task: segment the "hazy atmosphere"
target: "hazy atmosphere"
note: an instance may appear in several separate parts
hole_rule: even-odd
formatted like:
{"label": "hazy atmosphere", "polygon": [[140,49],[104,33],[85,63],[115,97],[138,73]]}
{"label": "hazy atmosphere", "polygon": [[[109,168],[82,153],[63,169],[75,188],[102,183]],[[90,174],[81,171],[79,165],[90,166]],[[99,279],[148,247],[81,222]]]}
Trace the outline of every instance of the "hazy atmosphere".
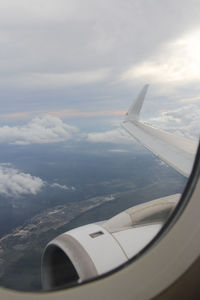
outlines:
{"label": "hazy atmosphere", "polygon": [[41,289],[40,276],[40,259],[46,243],[59,234],[74,227],[108,218],[131,206],[173,193],[182,192],[186,182],[183,177],[167,166],[128,136],[120,126],[126,112],[144,84],[149,83],[150,87],[142,111],[141,117],[144,121],[190,139],[198,140],[200,130],[200,0],[161,1],[157,0],[109,0],[105,1],[87,0],[20,0],[16,1],[0,0],[0,147],[1,151],[0,168],[0,284],[13,289],[37,291]]}

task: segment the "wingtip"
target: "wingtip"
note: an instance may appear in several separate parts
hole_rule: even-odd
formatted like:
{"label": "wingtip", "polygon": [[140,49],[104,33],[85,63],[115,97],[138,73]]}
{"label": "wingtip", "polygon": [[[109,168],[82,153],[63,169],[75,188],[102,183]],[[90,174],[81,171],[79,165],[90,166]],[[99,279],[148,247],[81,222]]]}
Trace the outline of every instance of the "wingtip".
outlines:
{"label": "wingtip", "polygon": [[149,84],[145,84],[136,99],[131,106],[128,111],[125,118],[126,122],[128,120],[138,120],[140,113],[141,109],[143,105],[144,100],[147,93],[148,87],[149,89]]}

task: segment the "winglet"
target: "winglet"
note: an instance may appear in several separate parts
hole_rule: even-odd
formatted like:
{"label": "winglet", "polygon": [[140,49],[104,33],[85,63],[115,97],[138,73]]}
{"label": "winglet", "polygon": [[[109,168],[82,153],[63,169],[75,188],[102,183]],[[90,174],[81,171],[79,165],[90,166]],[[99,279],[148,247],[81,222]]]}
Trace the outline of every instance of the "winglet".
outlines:
{"label": "winglet", "polygon": [[138,96],[131,106],[126,114],[126,116],[125,121],[138,120],[139,118],[140,111],[142,107],[149,85],[147,83],[142,89]]}

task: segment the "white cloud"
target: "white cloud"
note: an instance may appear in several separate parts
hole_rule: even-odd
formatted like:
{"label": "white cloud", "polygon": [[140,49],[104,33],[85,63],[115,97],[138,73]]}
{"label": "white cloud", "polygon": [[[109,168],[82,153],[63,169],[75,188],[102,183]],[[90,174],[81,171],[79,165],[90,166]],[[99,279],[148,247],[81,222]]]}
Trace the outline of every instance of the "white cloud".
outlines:
{"label": "white cloud", "polygon": [[1,164],[0,167],[0,194],[6,196],[11,196],[9,197],[15,196],[19,196],[29,194],[35,195],[44,187],[45,183],[39,177],[31,176],[30,174],[21,172],[19,170],[9,167],[5,167],[5,164]]}
{"label": "white cloud", "polygon": [[76,190],[75,187],[71,186],[73,187],[67,187],[69,186],[59,184],[57,183],[53,183],[51,186],[51,187],[56,188],[58,188],[64,190],[71,190],[75,191]]}
{"label": "white cloud", "polygon": [[150,59],[138,64],[134,65],[121,75],[121,80],[131,80],[141,79],[145,82],[156,83],[162,83],[174,85],[180,85],[195,82],[199,82],[200,74],[200,32],[199,30],[193,31],[182,36],[175,40],[166,43],[160,48],[160,53]]}
{"label": "white cloud", "polygon": [[71,138],[78,130],[74,127],[70,126],[65,123],[59,118],[47,115],[42,117],[37,117],[25,125],[21,126],[12,126],[14,127],[6,126],[0,127],[0,142],[6,142],[12,144],[20,144],[25,145],[35,143],[43,144],[44,143],[53,143],[67,140]]}
{"label": "white cloud", "polygon": [[184,106],[180,108],[163,112],[162,111],[161,116],[155,118],[151,118],[150,121],[155,125],[159,127],[161,127],[178,135],[197,140],[198,138],[199,140],[200,132],[200,107],[194,104],[189,104],[191,105]]}
{"label": "white cloud", "polygon": [[131,143],[134,141],[130,136],[130,135],[126,133],[123,129],[119,128],[113,130],[102,132],[95,132],[89,133],[87,139],[91,142],[102,142],[117,143],[126,144]]}

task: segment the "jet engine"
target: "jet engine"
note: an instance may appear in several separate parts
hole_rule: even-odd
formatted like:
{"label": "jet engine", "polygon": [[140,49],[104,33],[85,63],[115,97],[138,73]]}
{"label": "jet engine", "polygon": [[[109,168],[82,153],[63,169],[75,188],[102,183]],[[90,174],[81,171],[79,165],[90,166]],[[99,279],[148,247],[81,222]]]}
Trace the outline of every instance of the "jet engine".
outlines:
{"label": "jet engine", "polygon": [[128,209],[108,220],[102,222],[91,224],[74,229],[60,235],[50,242],[45,248],[42,260],[42,283],[44,290],[49,290],[61,288],[74,283],[79,283],[106,273],[125,263],[147,245],[155,236],[159,231],[166,219],[171,213],[180,197],[180,193],[166,197],[157,199]]}

